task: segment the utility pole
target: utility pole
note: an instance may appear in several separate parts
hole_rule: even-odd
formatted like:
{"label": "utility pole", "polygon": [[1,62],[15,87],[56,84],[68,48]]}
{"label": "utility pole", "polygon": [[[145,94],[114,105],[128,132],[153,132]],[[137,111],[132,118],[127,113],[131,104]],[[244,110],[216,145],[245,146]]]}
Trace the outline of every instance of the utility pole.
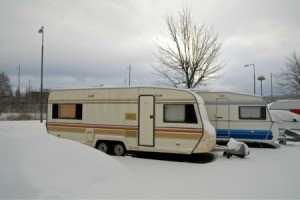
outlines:
{"label": "utility pole", "polygon": [[20,68],[21,70],[20,63],[18,67],[17,66],[18,70],[18,84],[17,88],[16,95],[19,99],[20,95]]}
{"label": "utility pole", "polygon": [[127,68],[129,71],[129,78],[128,83],[130,87],[131,84],[131,69],[133,69],[130,64],[128,68]]}
{"label": "utility pole", "polygon": [[272,80],[273,74],[271,72],[271,98],[273,102],[273,81]]}
{"label": "utility pole", "polygon": [[255,73],[255,65],[253,64],[246,64],[248,65],[244,65],[244,67],[253,66],[253,71],[254,77],[253,81],[254,79],[254,96],[256,93],[256,87],[255,80],[256,82]]}
{"label": "utility pole", "polygon": [[20,92],[20,68],[21,68],[19,63],[18,70],[18,89]]}
{"label": "utility pole", "polygon": [[30,95],[31,89],[31,80],[29,78],[29,85],[28,92]]}

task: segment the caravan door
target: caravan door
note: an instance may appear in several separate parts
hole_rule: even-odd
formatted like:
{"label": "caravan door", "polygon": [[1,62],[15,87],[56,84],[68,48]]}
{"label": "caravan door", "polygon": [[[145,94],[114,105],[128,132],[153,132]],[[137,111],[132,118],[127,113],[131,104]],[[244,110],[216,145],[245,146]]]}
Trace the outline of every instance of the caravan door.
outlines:
{"label": "caravan door", "polygon": [[229,117],[230,112],[229,109],[229,99],[227,98],[218,98],[216,101],[216,121],[217,137],[220,138],[229,138],[230,136]]}
{"label": "caravan door", "polygon": [[144,95],[139,97],[139,125],[138,142],[139,146],[149,146],[153,147],[154,145],[154,112],[155,100],[154,96],[146,95]]}

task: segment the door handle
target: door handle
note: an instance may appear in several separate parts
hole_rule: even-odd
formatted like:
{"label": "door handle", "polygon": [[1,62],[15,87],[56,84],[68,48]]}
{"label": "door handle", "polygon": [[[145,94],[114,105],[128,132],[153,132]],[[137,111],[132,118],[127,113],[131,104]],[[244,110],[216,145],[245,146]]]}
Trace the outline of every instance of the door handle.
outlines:
{"label": "door handle", "polygon": [[217,117],[217,119],[222,119],[224,117]]}
{"label": "door handle", "polygon": [[153,119],[154,116],[152,115],[150,115],[150,119]]}

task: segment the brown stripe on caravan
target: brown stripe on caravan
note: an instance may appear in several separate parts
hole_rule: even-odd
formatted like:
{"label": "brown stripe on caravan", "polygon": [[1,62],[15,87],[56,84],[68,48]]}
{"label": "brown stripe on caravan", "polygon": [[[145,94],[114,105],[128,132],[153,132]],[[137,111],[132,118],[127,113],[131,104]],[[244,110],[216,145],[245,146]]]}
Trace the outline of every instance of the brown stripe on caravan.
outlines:
{"label": "brown stripe on caravan", "polygon": [[137,137],[137,127],[118,126],[100,125],[79,124],[75,124],[57,123],[47,123],[47,125],[48,131],[63,132],[69,132],[80,133],[85,134],[85,129],[89,128],[93,128],[94,130],[94,134],[106,134],[118,136],[135,137]]}
{"label": "brown stripe on caravan", "polygon": [[125,136],[127,137],[136,138],[137,136],[137,131],[126,130],[125,132]]}
{"label": "brown stripe on caravan", "polygon": [[84,128],[68,127],[53,126],[49,126],[47,127],[48,131],[52,132],[50,131],[57,132],[69,132],[76,133],[80,133],[84,134],[85,133],[85,129]]}
{"label": "brown stripe on caravan", "polygon": [[180,134],[172,132],[156,132],[156,136],[157,138],[161,138],[178,139],[195,140],[199,140],[201,136],[202,135],[188,134],[184,134],[180,133]]}
{"label": "brown stripe on caravan", "polygon": [[201,130],[181,129],[173,129],[167,128],[169,129],[164,129],[160,128],[155,130],[155,136],[159,138],[165,138],[180,139],[197,140],[198,140],[202,137],[203,133],[203,131]]}
{"label": "brown stripe on caravan", "polygon": [[96,128],[95,130],[94,128],[94,134],[107,134],[117,136],[125,136],[125,131],[123,130],[119,130],[113,129],[115,130],[107,129],[100,129]]}
{"label": "brown stripe on caravan", "polygon": [[[95,128],[94,130],[94,134],[107,134],[117,136],[135,137],[137,137],[137,132],[135,131],[119,130],[101,129]],[[48,129],[51,133],[51,131],[56,132],[73,133],[85,134],[85,128],[81,128],[75,127],[74,128],[70,127],[65,127],[49,126]]]}
{"label": "brown stripe on caravan", "polygon": [[104,125],[85,124],[80,124],[64,123],[58,123],[54,122],[52,123],[47,123],[47,126],[51,126],[68,127],[84,128],[88,128],[103,129],[116,129],[131,130],[135,130],[139,129],[135,126],[126,126]]}
{"label": "brown stripe on caravan", "polygon": [[166,132],[175,132],[190,133],[199,134],[203,133],[203,130],[201,129],[190,129],[174,128],[156,128],[155,131]]}
{"label": "brown stripe on caravan", "polygon": [[[121,126],[99,125],[80,124],[80,125],[76,124],[56,123],[47,123],[47,127],[49,132],[53,131],[81,133],[84,134],[86,128],[93,128],[95,134],[107,134],[119,136],[130,137],[136,138],[138,134],[138,127]],[[203,131],[198,129],[188,129],[168,128],[156,128],[155,131],[155,137],[158,138],[182,139],[195,140],[199,140],[199,138],[203,136]]]}

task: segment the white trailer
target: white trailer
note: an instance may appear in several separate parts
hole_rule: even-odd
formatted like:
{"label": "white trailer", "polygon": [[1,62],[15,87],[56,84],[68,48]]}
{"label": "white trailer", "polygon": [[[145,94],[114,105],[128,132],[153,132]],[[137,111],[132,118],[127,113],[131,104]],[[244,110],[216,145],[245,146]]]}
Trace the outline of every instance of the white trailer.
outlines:
{"label": "white trailer", "polygon": [[209,152],[215,148],[216,138],[215,129],[208,120],[204,103],[200,96],[192,92],[184,90],[167,88],[153,87],[123,87],[119,88],[98,88],[76,89],[65,89],[53,90],[49,93],[47,120],[46,126],[49,133],[58,137],[74,140],[89,145],[105,152],[109,152],[119,155],[124,155],[126,151],[137,151],[190,154]]}
{"label": "white trailer", "polygon": [[282,110],[287,111],[300,115],[300,100],[285,100],[281,101],[275,102],[268,104],[269,109],[272,110]]}
{"label": "white trailer", "polygon": [[241,141],[248,142],[260,142],[273,144],[273,142],[277,140],[279,135],[277,123],[272,117],[265,101],[259,96],[228,92],[218,92],[196,91],[204,100],[210,121],[215,128],[217,133],[217,141],[227,141],[231,138]]}
{"label": "white trailer", "polygon": [[279,134],[280,138],[279,139],[281,144],[286,144],[287,141],[300,142],[300,100],[285,100],[283,101],[274,102],[269,104],[268,105],[271,113],[277,121],[279,129]]}

